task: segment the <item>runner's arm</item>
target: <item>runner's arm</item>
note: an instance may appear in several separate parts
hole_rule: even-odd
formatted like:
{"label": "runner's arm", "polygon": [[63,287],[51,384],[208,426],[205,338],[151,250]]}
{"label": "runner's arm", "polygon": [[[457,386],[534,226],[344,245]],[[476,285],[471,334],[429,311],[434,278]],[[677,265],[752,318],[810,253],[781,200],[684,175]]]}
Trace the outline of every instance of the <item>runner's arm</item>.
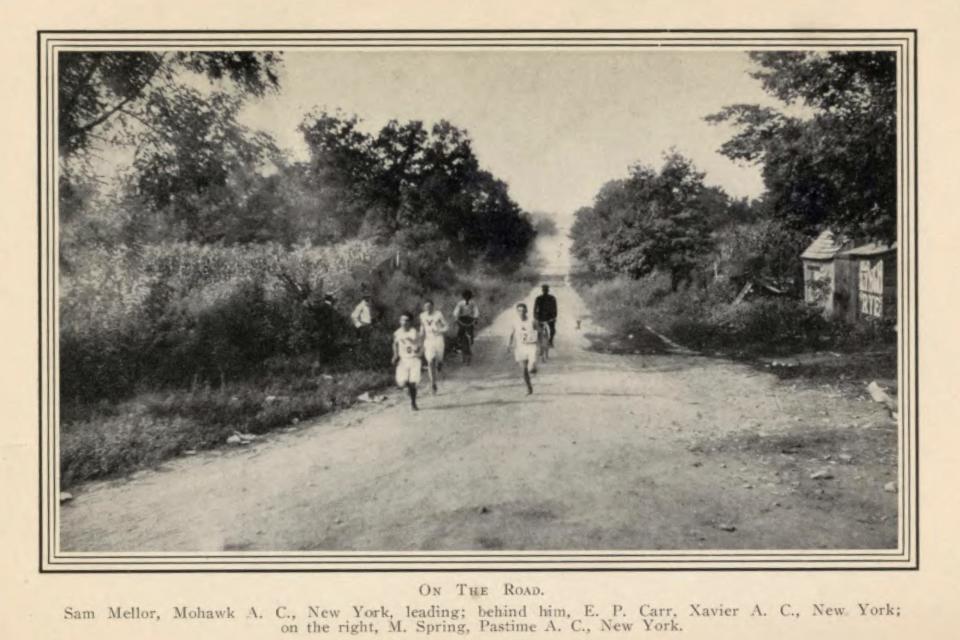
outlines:
{"label": "runner's arm", "polygon": [[395,336],[392,345],[392,360],[391,360],[394,365],[398,362],[399,358],[398,342]]}

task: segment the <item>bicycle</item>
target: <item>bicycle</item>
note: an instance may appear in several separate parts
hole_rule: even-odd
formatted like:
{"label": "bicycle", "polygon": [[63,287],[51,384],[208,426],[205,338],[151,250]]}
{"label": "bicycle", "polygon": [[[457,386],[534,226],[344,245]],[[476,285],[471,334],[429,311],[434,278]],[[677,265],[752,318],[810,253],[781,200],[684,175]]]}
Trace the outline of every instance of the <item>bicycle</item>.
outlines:
{"label": "bicycle", "polygon": [[457,336],[457,347],[460,352],[463,363],[469,365],[472,359],[472,348],[475,337],[475,327],[476,319],[469,316],[459,316],[457,320],[458,331]]}

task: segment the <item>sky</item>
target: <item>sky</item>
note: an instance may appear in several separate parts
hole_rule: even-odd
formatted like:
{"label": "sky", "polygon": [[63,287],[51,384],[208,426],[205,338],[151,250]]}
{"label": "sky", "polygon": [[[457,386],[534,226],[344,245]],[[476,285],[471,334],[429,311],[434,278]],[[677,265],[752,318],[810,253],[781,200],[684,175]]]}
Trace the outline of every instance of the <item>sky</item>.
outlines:
{"label": "sky", "polygon": [[635,162],[659,166],[664,152],[672,147],[693,159],[708,184],[722,186],[731,196],[757,197],[763,188],[758,167],[737,165],[717,152],[734,131],[725,125],[709,125],[703,118],[730,103],[776,104],[748,74],[753,67],[744,51],[604,51],[491,50],[286,51],[279,93],[249,103],[241,117],[244,124],[267,132],[298,158],[306,158],[306,148],[296,127],[314,106],[359,115],[367,131],[375,131],[389,120],[422,120],[429,125],[443,118],[468,131],[481,166],[508,183],[511,196],[526,210],[550,213],[565,227],[576,209],[590,205],[599,188],[608,180],[625,177]]}

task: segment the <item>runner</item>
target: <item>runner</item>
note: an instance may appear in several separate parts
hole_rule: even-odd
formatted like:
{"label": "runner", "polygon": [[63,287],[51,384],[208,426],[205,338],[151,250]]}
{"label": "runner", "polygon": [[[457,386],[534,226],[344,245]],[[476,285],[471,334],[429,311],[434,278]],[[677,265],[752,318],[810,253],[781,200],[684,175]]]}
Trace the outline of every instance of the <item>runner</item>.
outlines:
{"label": "runner", "polygon": [[516,306],[519,316],[514,320],[513,327],[508,342],[508,351],[513,348],[515,361],[522,366],[523,378],[526,385],[528,395],[533,393],[533,389],[530,374],[536,370],[538,343],[538,332],[534,321],[529,318],[526,304],[520,303]]}
{"label": "runner", "polygon": [[462,298],[457,304],[453,312],[453,316],[456,320],[458,328],[457,343],[464,364],[470,365],[472,358],[472,348],[476,323],[479,317],[479,310],[476,302],[472,301],[473,295],[471,290],[467,289],[462,292]]}
{"label": "runner", "polygon": [[394,333],[392,362],[396,367],[396,382],[399,388],[407,387],[413,411],[418,410],[417,401],[417,385],[421,379],[422,334],[412,325],[413,315],[405,311],[400,318],[400,326]]}
{"label": "runner", "polygon": [[442,312],[434,310],[433,300],[426,300],[423,305],[423,311],[420,315],[420,329],[423,341],[425,358],[427,363],[428,371],[432,391],[435,395],[437,391],[437,377],[442,368],[445,349],[445,333],[448,328]]}

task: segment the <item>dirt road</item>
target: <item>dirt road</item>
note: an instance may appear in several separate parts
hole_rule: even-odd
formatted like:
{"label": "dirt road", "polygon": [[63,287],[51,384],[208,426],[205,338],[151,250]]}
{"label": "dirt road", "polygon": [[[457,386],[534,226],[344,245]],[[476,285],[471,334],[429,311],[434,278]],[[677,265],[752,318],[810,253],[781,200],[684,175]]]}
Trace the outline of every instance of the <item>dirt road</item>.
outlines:
{"label": "dirt road", "polygon": [[66,551],[374,550],[717,549],[887,548],[896,546],[897,495],[883,488],[896,475],[896,428],[877,405],[817,387],[783,383],[771,375],[723,359],[656,353],[624,356],[590,352],[586,333],[599,333],[572,289],[556,288],[561,315],[555,353],[534,379],[535,393],[528,397],[504,343],[510,316],[503,314],[480,335],[473,367],[450,366],[438,396],[422,393],[421,412],[411,412],[399,392],[383,404],[367,404],[263,439],[247,447],[221,449],[174,461],[127,479],[87,484],[74,490],[75,499],[61,508],[61,548]]}

